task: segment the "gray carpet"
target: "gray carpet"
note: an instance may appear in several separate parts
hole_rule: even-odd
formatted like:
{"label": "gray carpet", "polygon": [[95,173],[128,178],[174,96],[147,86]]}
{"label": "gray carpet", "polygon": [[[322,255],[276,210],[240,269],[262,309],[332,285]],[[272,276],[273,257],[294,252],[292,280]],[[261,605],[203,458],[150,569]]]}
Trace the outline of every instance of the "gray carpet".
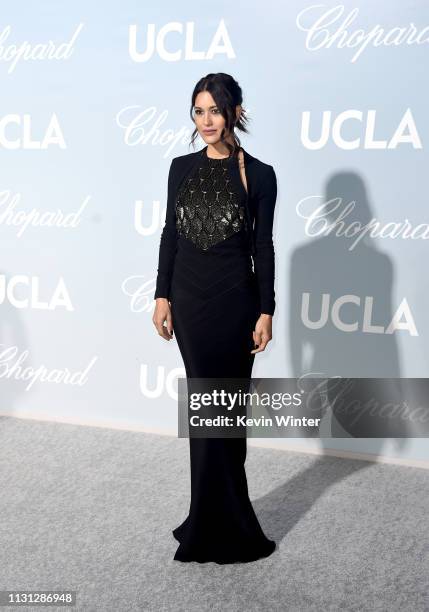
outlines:
{"label": "gray carpet", "polygon": [[[75,610],[113,612],[144,611],[244,611],[250,610],[293,611],[428,611],[428,516],[429,472],[423,469],[379,464],[248,447],[247,469],[250,496],[266,535],[277,540],[278,548],[269,558],[246,564],[225,565],[173,562],[177,543],[170,532],[186,517],[189,506],[189,465],[188,440],[147,434],[2,417],[0,421],[1,559],[0,589],[70,589],[78,591]],[[3,610],[68,609],[30,606]]]}

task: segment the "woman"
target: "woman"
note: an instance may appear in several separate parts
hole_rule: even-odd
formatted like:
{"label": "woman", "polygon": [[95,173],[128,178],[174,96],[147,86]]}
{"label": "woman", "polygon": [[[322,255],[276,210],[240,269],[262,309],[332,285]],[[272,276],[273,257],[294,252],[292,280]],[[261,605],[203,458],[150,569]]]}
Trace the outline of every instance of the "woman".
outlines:
{"label": "woman", "polygon": [[[153,322],[159,334],[168,341],[175,334],[184,363],[187,378],[250,378],[256,353],[264,351],[272,336],[272,318],[275,309],[274,284],[274,251],[272,237],[273,216],[277,194],[276,176],[273,167],[252,156],[241,147],[233,128],[247,132],[245,111],[242,107],[242,92],[237,82],[226,73],[208,74],[197,83],[192,96],[191,117],[196,124],[191,143],[198,133],[207,144],[201,151],[173,158],[169,172],[166,220],[161,236]],[[246,436],[239,438],[190,438],[191,496],[189,515],[172,533],[180,544],[174,556],[175,560],[224,563],[245,562],[269,556],[277,545],[264,535],[249,499],[245,469]]]}

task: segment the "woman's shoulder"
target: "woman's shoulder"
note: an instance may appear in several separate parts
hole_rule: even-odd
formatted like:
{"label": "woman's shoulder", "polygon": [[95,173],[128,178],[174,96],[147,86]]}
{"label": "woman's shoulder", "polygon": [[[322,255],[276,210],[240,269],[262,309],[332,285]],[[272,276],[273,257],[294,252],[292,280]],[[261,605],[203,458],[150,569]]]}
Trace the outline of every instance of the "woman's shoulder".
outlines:
{"label": "woman's shoulder", "polygon": [[173,177],[181,177],[193,164],[200,152],[191,152],[191,153],[180,155],[172,158],[170,166],[170,172]]}
{"label": "woman's shoulder", "polygon": [[245,151],[244,153],[245,157],[244,161],[245,163],[246,173],[250,180],[251,184],[251,192],[260,196],[265,195],[271,195],[275,197],[277,193],[277,177],[273,165],[267,163]]}
{"label": "woman's shoulder", "polygon": [[255,173],[265,175],[274,171],[274,169],[272,165],[263,161],[255,156],[252,155],[247,151],[243,149],[244,153],[244,158],[245,164],[247,160],[248,165]]}
{"label": "woman's shoulder", "polygon": [[180,155],[173,158],[172,157],[171,163],[178,164],[185,162],[187,162],[194,158],[198,155],[201,154],[201,151],[195,151],[197,152],[193,152],[186,154]]}

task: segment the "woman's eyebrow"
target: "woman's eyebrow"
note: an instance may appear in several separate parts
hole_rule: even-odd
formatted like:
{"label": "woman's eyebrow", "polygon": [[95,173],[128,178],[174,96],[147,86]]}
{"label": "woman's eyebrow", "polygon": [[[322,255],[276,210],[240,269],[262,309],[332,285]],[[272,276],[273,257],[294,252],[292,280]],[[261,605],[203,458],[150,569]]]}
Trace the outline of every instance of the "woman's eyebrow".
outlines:
{"label": "woman's eyebrow", "polygon": [[[217,105],[213,105],[209,107],[209,109],[213,108],[217,108]],[[202,109],[202,107],[198,106],[193,107],[196,109]]]}

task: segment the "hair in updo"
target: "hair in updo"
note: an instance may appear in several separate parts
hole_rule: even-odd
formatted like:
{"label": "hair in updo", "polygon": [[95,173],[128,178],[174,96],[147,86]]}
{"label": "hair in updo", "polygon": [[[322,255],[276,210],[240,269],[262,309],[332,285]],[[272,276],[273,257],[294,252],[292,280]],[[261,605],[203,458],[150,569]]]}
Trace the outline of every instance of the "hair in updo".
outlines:
{"label": "hair in updo", "polygon": [[[243,132],[248,133],[247,124],[249,120],[246,115],[246,111],[242,108],[240,116],[236,120],[236,105],[242,105],[243,99],[242,90],[238,83],[231,75],[222,72],[218,73],[211,73],[200,79],[197,83],[192,94],[192,99],[190,112],[191,118],[194,122],[194,109],[196,97],[200,92],[207,91],[211,94],[221,114],[225,120],[225,127],[222,131],[221,136],[221,140],[229,150],[231,155],[236,155],[241,144],[240,140],[234,131],[234,128]],[[233,135],[233,145],[223,139],[228,131]],[[194,142],[199,132],[196,127],[192,134],[190,144],[194,145]]]}

